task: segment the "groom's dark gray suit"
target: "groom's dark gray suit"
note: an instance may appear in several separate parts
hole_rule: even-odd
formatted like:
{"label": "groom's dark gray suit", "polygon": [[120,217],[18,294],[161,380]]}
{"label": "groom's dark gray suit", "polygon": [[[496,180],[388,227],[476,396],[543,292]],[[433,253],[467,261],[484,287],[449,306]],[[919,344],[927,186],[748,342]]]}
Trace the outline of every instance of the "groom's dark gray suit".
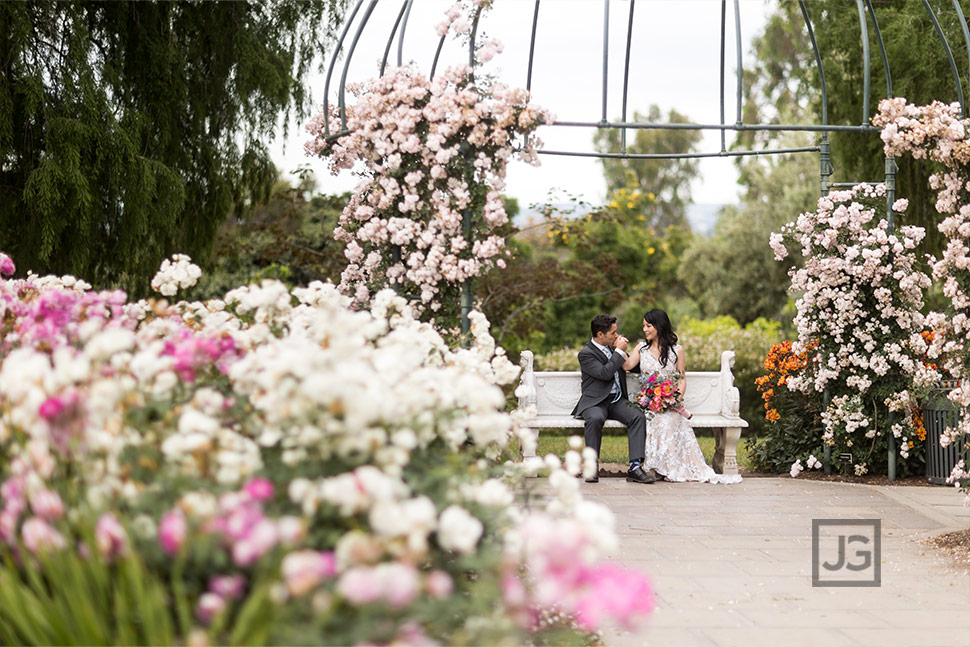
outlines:
{"label": "groom's dark gray suit", "polygon": [[[607,419],[617,420],[628,427],[628,447],[630,460],[642,461],[644,457],[646,432],[646,422],[643,412],[629,402],[626,381],[626,373],[622,368],[626,356],[614,350],[610,358],[590,340],[579,352],[578,357],[582,374],[581,383],[581,396],[571,415],[585,419],[585,443],[599,454],[603,427]],[[621,395],[615,403],[611,391],[616,375],[619,379]]]}

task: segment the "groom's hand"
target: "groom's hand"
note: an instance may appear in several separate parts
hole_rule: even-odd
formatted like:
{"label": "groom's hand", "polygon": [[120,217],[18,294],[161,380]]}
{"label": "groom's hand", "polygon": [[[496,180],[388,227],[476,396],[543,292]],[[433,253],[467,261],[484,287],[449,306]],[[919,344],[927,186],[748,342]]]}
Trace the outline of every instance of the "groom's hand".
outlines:
{"label": "groom's hand", "polygon": [[614,345],[617,349],[621,350],[626,351],[629,343],[629,340],[625,337],[621,335],[617,339]]}

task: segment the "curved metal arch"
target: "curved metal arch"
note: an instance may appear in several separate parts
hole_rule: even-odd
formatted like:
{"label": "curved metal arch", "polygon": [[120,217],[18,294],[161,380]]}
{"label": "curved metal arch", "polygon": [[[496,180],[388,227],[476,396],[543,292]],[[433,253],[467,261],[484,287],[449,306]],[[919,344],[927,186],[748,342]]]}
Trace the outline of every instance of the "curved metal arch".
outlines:
{"label": "curved metal arch", "polygon": [[[385,72],[387,62],[393,41],[397,33],[398,28],[404,16],[405,12],[410,6],[411,0],[406,0],[402,4],[401,8],[394,23],[389,36],[387,42],[382,59],[379,71],[379,76],[383,76]],[[399,66],[401,64],[399,59],[398,64]]]}
{"label": "curved metal arch", "polygon": [[[323,110],[324,118],[325,134],[329,137],[329,91],[332,74],[336,64],[338,56],[350,27],[354,20],[360,8],[363,4],[364,0],[358,0],[347,21],[345,24],[340,37],[335,48],[335,52],[329,65],[325,83]],[[341,130],[346,130],[346,121],[344,117],[341,124]],[[344,114],[343,105],[341,105],[341,114]]]}
{"label": "curved metal arch", "polygon": [[856,0],[857,10],[861,32],[861,39],[863,52],[864,74],[863,109],[862,124],[868,123],[870,106],[870,59],[868,29],[865,12],[863,5],[863,0]]}
{"label": "curved metal arch", "polygon": [[402,24],[398,42],[397,63],[399,67],[403,65],[403,48],[404,38],[411,10],[414,0],[407,0],[407,7]]}
{"label": "curved metal arch", "polygon": [[[968,58],[968,81],[970,81],[970,29],[959,2],[959,0],[952,0],[954,8],[957,14],[965,44],[967,48]],[[967,113],[965,105],[960,115],[965,117]]]}
{"label": "curved metal arch", "polygon": [[535,43],[538,19],[540,0],[535,0],[535,3],[531,33],[527,74],[526,89],[531,93],[532,74],[535,49]]}
{"label": "curved metal arch", "polygon": [[[824,156],[828,131],[852,129],[859,133],[874,130],[868,125],[871,89],[871,56],[869,44],[869,23],[870,19],[884,69],[887,97],[892,95],[892,81],[891,68],[872,0],[856,0],[863,54],[863,122],[847,128],[829,126],[827,105],[828,99],[821,54],[804,0],[798,0],[812,47],[820,82],[821,97],[822,151]],[[346,122],[345,85],[351,58],[378,0],[358,0],[350,14],[338,41],[335,54],[328,68],[324,96],[324,130],[328,139],[345,134]],[[630,0],[630,11],[627,19],[624,61],[623,95],[620,122],[610,122],[608,116],[610,15],[611,0],[603,0],[603,51],[601,112],[600,119],[593,127],[608,127],[621,129],[621,152],[626,153],[626,130],[632,127],[662,128],[667,124],[634,124],[627,121],[635,0]],[[726,150],[726,132],[748,129],[758,124],[743,124],[743,51],[741,41],[741,9],[739,0],[733,1],[736,48],[736,124],[726,124],[724,74],[727,0],[722,0],[721,41],[721,122],[717,127],[721,132],[721,151]],[[338,94],[341,120],[339,133],[330,133],[329,98],[333,72],[354,21],[358,23],[343,68]],[[402,0],[382,57],[381,70],[385,71],[393,40],[397,36],[397,63],[404,62],[404,37],[415,0]],[[951,49],[928,0],[922,0],[950,62],[958,96],[965,115],[966,109],[962,84]],[[526,88],[531,91],[533,82],[540,0],[536,0],[533,8],[526,79]],[[952,0],[965,41],[970,51],[970,30],[958,0]],[[480,12],[476,12],[467,54],[469,62],[473,63]],[[432,64],[430,77],[434,77],[446,37],[445,36],[439,39]],[[777,130],[815,130],[799,124],[786,124]],[[357,20],[360,10],[366,5],[363,17]],[[968,55],[968,77],[970,77],[970,55]],[[567,125],[561,122],[551,125]]]}
{"label": "curved metal arch", "polygon": [[[633,22],[635,4],[635,0],[630,0],[630,10],[629,14],[626,44],[623,87],[621,114],[621,120],[626,122],[630,63],[630,51],[632,42]],[[620,129],[621,135],[621,152],[626,152],[626,128]]]}

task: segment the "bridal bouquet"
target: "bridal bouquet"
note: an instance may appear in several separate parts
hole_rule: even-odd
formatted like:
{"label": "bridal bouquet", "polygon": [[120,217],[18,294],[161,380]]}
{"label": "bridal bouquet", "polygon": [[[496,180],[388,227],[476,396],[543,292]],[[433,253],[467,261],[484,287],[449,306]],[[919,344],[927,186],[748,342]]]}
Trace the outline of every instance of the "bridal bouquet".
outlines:
{"label": "bridal bouquet", "polygon": [[683,396],[675,380],[668,377],[663,377],[658,372],[639,376],[642,387],[636,401],[646,413],[655,415],[669,411],[677,412],[689,419],[693,415],[684,407]]}

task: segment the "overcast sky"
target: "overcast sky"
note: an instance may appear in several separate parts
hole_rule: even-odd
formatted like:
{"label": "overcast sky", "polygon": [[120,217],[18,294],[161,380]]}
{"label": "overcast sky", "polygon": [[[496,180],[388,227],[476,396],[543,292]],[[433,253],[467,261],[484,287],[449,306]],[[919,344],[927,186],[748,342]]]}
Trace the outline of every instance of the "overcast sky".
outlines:
{"label": "overcast sky", "polygon": [[[640,0],[635,4],[627,117],[656,103],[665,111],[674,108],[696,123],[720,123],[720,0]],[[601,118],[604,0],[543,0],[540,4],[532,87],[534,101],[565,121],[597,121]],[[596,205],[605,199],[605,186],[599,161],[591,158],[571,158],[543,155],[539,169],[519,163],[510,166],[507,193],[519,199],[522,206],[544,201],[549,189],[564,189]],[[502,41],[505,50],[487,67],[509,85],[525,87],[530,30],[535,3],[531,0],[498,0],[482,21],[479,32]],[[348,71],[348,80],[361,80],[375,75],[402,0],[380,0],[364,31]],[[404,39],[404,61],[413,60],[429,72],[438,40],[434,29],[451,0],[415,0]],[[289,139],[272,144],[273,157],[286,173],[308,163],[315,171],[321,192],[339,192],[351,189],[356,182],[349,176],[330,176],[322,160],[307,157],[302,150],[307,136],[302,125],[291,130]],[[621,112],[624,53],[630,0],[610,1],[610,28],[608,118],[617,120]],[[691,188],[696,203],[733,203],[738,200],[737,174],[733,162],[726,157],[700,161],[700,175]],[[760,32],[775,2],[739,0],[744,67],[753,65],[749,52],[752,38]],[[547,149],[591,152],[593,130],[547,126],[538,132]],[[736,110],[735,77],[736,62],[734,2],[727,2],[725,112],[727,123],[734,123]],[[451,40],[444,47],[439,67],[467,60],[467,50]],[[706,130],[699,150],[715,152],[720,150],[720,133]],[[310,76],[311,89],[322,105],[324,74]],[[339,61],[330,90],[333,101],[343,63]],[[397,41],[395,37],[389,64],[396,63]]]}

